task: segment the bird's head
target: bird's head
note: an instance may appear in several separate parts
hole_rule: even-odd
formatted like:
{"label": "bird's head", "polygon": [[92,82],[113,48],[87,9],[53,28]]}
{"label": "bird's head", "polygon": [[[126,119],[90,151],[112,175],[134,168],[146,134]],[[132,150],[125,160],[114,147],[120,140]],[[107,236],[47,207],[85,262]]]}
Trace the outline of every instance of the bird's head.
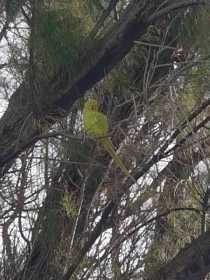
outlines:
{"label": "bird's head", "polygon": [[99,105],[96,99],[94,98],[90,98],[85,102],[84,106],[84,110],[89,111],[98,111],[99,109]]}

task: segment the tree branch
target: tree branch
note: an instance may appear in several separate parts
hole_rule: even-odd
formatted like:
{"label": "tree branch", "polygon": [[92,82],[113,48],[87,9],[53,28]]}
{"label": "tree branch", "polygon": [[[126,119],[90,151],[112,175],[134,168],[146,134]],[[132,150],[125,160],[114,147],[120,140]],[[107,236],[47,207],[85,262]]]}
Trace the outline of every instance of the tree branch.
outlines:
{"label": "tree branch", "polygon": [[[37,97],[39,100],[39,109],[33,103],[33,90],[30,85],[27,75],[25,81],[16,91],[11,98],[7,109],[0,121],[0,175],[4,174],[10,166],[12,161],[25,149],[31,145],[32,139],[38,139],[42,132],[41,127],[48,125],[48,127],[63,117],[67,115],[75,101],[84,96],[85,92],[112,70],[115,65],[130,51],[135,41],[145,34],[149,25],[160,17],[175,9],[201,4],[208,3],[205,1],[179,1],[179,3],[166,7],[157,13],[152,1],[137,1],[133,1],[126,9],[120,20],[116,24],[96,45],[88,54],[80,65],[84,66],[72,81],[69,73],[61,71],[49,84],[39,81],[39,92]],[[37,115],[37,111],[41,112],[41,116]],[[55,118],[50,117],[56,114]]]}

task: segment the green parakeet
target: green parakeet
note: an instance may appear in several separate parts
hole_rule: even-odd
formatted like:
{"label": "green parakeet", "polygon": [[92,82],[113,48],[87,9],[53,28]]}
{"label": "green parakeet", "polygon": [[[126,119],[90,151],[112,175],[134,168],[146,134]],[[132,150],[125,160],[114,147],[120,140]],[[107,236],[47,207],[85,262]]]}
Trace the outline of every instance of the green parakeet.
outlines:
{"label": "green parakeet", "polygon": [[118,166],[125,175],[126,177],[129,176],[129,172],[127,168],[125,166],[122,161],[116,153],[113,145],[112,142],[108,136],[108,121],[107,116],[99,111],[99,106],[97,100],[93,98],[90,98],[85,102],[83,112],[83,118],[85,131],[86,131],[88,135],[95,138],[96,141],[107,151]]}

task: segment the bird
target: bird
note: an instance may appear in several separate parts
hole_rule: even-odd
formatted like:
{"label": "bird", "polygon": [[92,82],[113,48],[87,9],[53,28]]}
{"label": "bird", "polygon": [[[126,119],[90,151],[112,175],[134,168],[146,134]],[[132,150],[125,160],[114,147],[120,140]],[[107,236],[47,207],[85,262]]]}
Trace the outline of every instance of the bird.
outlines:
{"label": "bird", "polygon": [[119,167],[126,177],[129,177],[130,175],[128,170],[118,155],[116,154],[114,146],[111,140],[108,135],[109,128],[107,116],[99,110],[99,104],[97,100],[95,98],[91,97],[85,101],[83,111],[83,117],[84,129],[88,136],[93,137],[105,151],[109,153],[109,154],[116,164]]}

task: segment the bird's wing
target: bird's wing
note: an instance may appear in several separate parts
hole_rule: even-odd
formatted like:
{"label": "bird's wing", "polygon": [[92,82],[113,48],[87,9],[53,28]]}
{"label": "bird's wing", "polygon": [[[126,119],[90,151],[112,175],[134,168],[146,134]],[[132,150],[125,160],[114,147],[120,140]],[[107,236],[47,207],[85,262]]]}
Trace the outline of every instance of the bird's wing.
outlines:
{"label": "bird's wing", "polygon": [[83,113],[84,122],[84,126],[87,133],[92,136],[97,137],[102,137],[107,135],[108,131],[108,124],[107,117],[103,114],[99,112],[95,111],[87,111]]}

